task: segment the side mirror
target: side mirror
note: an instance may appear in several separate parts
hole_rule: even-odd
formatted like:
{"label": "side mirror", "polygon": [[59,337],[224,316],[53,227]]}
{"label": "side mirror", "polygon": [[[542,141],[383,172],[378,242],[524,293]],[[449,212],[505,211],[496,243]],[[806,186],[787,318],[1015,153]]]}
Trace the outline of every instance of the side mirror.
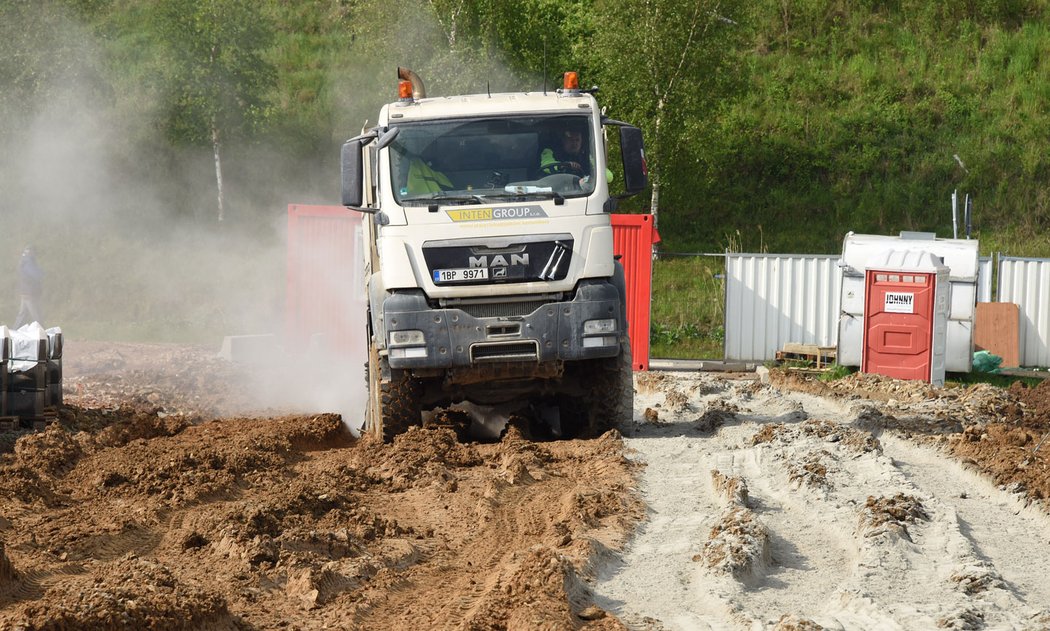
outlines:
{"label": "side mirror", "polygon": [[341,147],[341,195],[342,205],[355,209],[362,207],[364,193],[363,186],[362,146],[359,138],[346,141]]}
{"label": "side mirror", "polygon": [[641,130],[635,126],[620,126],[620,144],[624,168],[625,180],[624,184],[627,195],[634,195],[644,190],[648,183],[647,166],[644,154],[644,144]]}

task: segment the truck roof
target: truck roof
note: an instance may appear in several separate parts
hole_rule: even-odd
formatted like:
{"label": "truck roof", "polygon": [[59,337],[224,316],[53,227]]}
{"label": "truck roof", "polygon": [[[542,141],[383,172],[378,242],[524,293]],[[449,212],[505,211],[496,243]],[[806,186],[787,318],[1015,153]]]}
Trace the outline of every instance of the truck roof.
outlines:
{"label": "truck roof", "polygon": [[396,102],[385,105],[380,114],[379,124],[384,125],[397,120],[419,120],[470,117],[482,115],[518,113],[593,112],[597,107],[595,100],[590,94],[559,94],[550,89],[546,94],[538,92],[462,95],[442,97],[431,97],[404,103]]}

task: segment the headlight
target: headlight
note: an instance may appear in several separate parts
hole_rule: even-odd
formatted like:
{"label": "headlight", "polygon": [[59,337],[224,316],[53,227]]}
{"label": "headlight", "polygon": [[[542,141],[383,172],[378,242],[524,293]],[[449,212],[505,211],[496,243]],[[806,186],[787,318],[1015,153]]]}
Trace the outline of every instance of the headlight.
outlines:
{"label": "headlight", "polygon": [[390,346],[419,346],[425,344],[425,337],[423,332],[419,330],[400,330],[389,332],[389,340]]}
{"label": "headlight", "polygon": [[400,347],[390,349],[389,354],[390,357],[396,359],[419,358],[423,358],[427,357],[427,349],[424,347],[418,347],[404,348]]}
{"label": "headlight", "polygon": [[584,335],[590,335],[614,333],[617,329],[617,323],[615,319],[602,319],[598,320],[591,320],[585,321],[583,331]]}

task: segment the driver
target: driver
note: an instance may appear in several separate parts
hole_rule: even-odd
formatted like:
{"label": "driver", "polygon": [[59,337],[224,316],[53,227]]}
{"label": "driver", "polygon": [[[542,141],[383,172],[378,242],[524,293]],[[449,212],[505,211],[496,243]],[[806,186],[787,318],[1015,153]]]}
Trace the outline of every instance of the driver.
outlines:
{"label": "driver", "polygon": [[569,128],[562,131],[558,136],[558,140],[555,147],[542,149],[540,160],[540,171],[545,175],[560,173],[570,173],[580,176],[589,176],[591,171],[590,160],[584,146],[582,130]]}
{"label": "driver", "polygon": [[417,156],[410,159],[407,181],[407,192],[410,196],[426,193],[436,193],[454,188],[454,186],[445,174],[432,168],[427,162]]}

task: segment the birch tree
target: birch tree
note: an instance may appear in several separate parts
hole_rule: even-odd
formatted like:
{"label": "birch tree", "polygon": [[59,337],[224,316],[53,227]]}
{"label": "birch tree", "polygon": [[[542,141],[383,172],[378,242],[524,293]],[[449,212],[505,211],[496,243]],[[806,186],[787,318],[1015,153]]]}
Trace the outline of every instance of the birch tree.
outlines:
{"label": "birch tree", "polygon": [[[612,115],[639,125],[644,129],[651,190],[649,209],[657,223],[665,187],[686,187],[690,170],[680,162],[696,139],[696,130],[717,113],[720,102],[732,89],[741,70],[735,65],[737,48],[744,35],[740,26],[742,3],[738,0],[598,0],[594,6],[596,30],[591,65],[599,75],[602,97]],[[681,178],[671,178],[672,172],[680,172]]]}
{"label": "birch tree", "polygon": [[215,169],[217,219],[220,223],[226,219],[226,207],[222,171],[223,142],[264,121],[267,114],[266,96],[274,86],[274,71],[265,60],[264,54],[272,39],[272,30],[265,15],[258,11],[258,4],[245,0],[168,0],[157,5],[155,28],[167,50],[166,81],[171,94],[166,126],[170,138],[177,143],[207,144],[211,146]]}

